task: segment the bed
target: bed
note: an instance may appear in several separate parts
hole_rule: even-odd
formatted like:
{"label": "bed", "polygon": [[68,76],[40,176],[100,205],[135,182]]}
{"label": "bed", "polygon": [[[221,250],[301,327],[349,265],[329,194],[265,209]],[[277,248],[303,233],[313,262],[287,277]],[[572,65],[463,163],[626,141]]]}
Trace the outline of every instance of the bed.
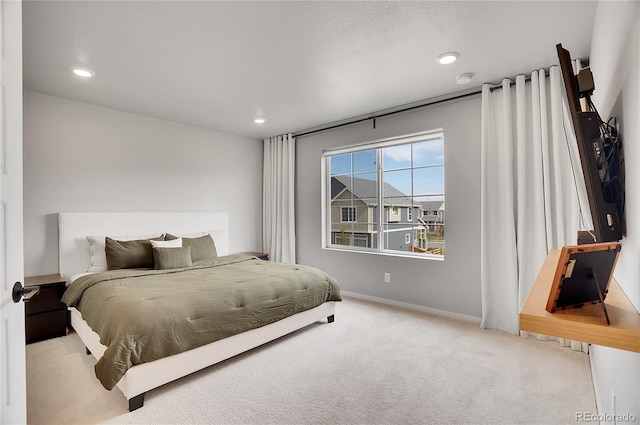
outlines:
{"label": "bed", "polygon": [[[340,300],[339,287],[329,276],[313,268],[264,261],[250,255],[229,253],[229,214],[225,212],[157,213],[62,213],[58,215],[60,273],[67,277],[69,287],[64,299],[69,303],[71,325],[86,346],[87,352],[96,358],[96,375],[106,389],[119,388],[127,399],[130,412],[143,406],[146,392],[167,383],[261,345],[318,321],[333,322],[336,302]],[[97,242],[110,235],[116,240],[165,239],[167,233],[183,237],[185,244],[211,237],[215,243],[216,258],[197,259],[190,265],[180,264],[162,270],[125,268],[106,271],[102,260],[104,247]],[[148,299],[162,307],[162,320],[176,323],[170,316],[178,298],[185,301],[189,313],[176,313],[176,317],[185,315],[187,321],[185,334],[204,334],[213,341],[200,340],[178,344],[175,352],[157,353],[146,347],[158,347],[168,340],[183,341],[182,331],[158,331],[148,324],[129,324],[127,316],[145,316],[159,307],[149,307],[144,314],[123,314],[112,306],[118,305],[118,300],[137,303],[140,308],[147,308]],[[197,245],[188,248],[155,251],[157,261],[161,252],[191,252]],[[233,276],[232,289],[221,286],[226,275]],[[118,339],[122,329],[127,330],[126,343]],[[109,319],[99,316],[103,311],[119,319]],[[214,303],[227,308],[222,311],[213,311]],[[199,322],[195,333],[190,331],[191,322]],[[217,302],[200,302],[193,296],[198,293],[200,298]],[[223,316],[230,323],[220,328]],[[170,287],[178,289],[179,293],[168,293]],[[284,292],[291,286],[295,296]],[[97,299],[98,303],[91,307],[90,299]],[[205,321],[205,313],[215,315]],[[157,333],[155,341],[149,334]],[[307,276],[315,276],[310,283]],[[104,334],[102,340],[96,331]]]}

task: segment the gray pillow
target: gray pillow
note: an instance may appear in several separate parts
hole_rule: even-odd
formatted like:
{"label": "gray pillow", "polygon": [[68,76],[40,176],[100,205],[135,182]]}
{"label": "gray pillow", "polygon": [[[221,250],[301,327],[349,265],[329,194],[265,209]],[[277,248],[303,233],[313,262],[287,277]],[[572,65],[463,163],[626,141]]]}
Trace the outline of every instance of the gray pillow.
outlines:
{"label": "gray pillow", "polygon": [[157,238],[122,241],[113,239],[109,237],[105,237],[105,251],[107,263],[107,269],[111,270],[133,268],[153,268],[154,264],[151,240],[165,240],[162,236]]}
{"label": "gray pillow", "polygon": [[[215,260],[217,257],[217,252],[214,241],[210,234],[203,235],[204,236],[193,238],[182,237],[182,243],[183,247],[191,246],[191,259],[193,263],[200,260]],[[167,233],[165,236],[165,240],[172,240],[178,237]]]}
{"label": "gray pillow", "polygon": [[190,245],[185,247],[175,247],[169,248],[153,247],[154,267],[157,270],[172,269],[188,267],[192,267],[191,250]]}

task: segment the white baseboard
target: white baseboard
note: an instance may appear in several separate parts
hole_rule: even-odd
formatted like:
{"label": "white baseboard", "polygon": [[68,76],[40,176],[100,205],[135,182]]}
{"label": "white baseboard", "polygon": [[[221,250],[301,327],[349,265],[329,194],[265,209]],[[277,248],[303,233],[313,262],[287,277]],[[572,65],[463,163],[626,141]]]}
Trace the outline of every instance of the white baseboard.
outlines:
{"label": "white baseboard", "polygon": [[480,324],[482,319],[479,317],[446,311],[398,301],[351,292],[341,290],[341,294],[347,297],[349,297],[394,306],[422,312],[448,318],[453,319]]}

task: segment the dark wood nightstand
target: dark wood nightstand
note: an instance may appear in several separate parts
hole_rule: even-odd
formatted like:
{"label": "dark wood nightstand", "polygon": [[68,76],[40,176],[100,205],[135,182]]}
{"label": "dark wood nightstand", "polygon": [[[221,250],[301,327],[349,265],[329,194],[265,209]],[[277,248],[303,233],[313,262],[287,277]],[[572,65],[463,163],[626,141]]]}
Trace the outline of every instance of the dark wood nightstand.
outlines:
{"label": "dark wood nightstand", "polygon": [[66,288],[66,278],[58,274],[38,276],[25,277],[25,288],[39,286],[41,291],[32,298],[29,302],[25,303],[25,320],[26,342],[30,343],[60,336],[66,335],[67,331],[67,306],[61,302],[61,298]]}
{"label": "dark wood nightstand", "polygon": [[242,252],[242,254],[251,255],[259,258],[266,261],[269,261],[269,254],[267,253],[259,252],[255,251],[251,251],[249,252]]}

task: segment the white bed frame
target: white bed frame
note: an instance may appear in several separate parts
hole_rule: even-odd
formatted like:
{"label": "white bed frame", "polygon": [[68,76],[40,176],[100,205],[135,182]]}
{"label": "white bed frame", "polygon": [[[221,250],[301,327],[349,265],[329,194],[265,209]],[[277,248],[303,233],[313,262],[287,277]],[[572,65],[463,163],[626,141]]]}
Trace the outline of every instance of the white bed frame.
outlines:
{"label": "white bed frame", "polygon": [[[228,212],[162,212],[102,213],[59,213],[59,263],[60,273],[69,278],[75,274],[85,272],[90,265],[87,235],[114,235],[163,233],[186,234],[210,230],[215,236],[215,245],[220,256],[229,254]],[[117,385],[129,401],[130,412],[143,406],[145,392],[288,334],[320,320],[332,322],[335,312],[335,302],[327,302],[315,308],[302,312],[269,325],[255,329],[178,354],[135,366],[129,369]],[[82,318],[80,311],[70,307],[71,325],[82,340],[89,352],[98,360],[107,348],[99,342],[99,337]]]}

